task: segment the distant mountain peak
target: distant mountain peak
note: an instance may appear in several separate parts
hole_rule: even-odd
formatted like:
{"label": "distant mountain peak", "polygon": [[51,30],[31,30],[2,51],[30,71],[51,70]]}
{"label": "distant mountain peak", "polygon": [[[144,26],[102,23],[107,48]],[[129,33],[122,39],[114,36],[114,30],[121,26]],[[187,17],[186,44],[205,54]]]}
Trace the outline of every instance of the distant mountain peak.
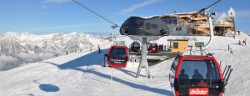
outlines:
{"label": "distant mountain peak", "polygon": [[45,35],[37,35],[26,32],[20,32],[22,33],[14,32],[6,32],[5,34],[0,37],[0,54],[10,56],[8,55],[15,56],[13,55],[18,54],[21,52],[25,52],[29,54],[35,54],[48,53],[59,54],[63,54],[66,52],[72,52],[72,50],[83,50],[89,47],[92,47],[98,45],[97,42],[100,43],[105,41],[106,40],[102,40],[99,36],[95,36],[87,34],[80,32],[73,32],[65,34],[66,33],[56,33]]}

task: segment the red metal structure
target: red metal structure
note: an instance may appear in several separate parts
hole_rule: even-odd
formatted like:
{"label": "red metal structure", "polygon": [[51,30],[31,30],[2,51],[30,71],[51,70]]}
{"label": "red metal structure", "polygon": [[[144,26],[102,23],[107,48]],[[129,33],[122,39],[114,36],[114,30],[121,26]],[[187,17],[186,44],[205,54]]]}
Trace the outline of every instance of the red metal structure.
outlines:
{"label": "red metal structure", "polygon": [[116,45],[112,46],[111,46],[108,51],[108,63],[111,68],[125,68],[127,66],[129,53],[127,46],[123,46]]}
{"label": "red metal structure", "polygon": [[172,65],[170,75],[170,80],[171,78],[171,74],[175,76],[172,76],[172,79],[174,79],[174,92],[176,96],[221,96],[225,86],[224,78],[219,64],[216,59],[212,56],[192,56],[188,55],[190,56],[177,56],[174,61]]}

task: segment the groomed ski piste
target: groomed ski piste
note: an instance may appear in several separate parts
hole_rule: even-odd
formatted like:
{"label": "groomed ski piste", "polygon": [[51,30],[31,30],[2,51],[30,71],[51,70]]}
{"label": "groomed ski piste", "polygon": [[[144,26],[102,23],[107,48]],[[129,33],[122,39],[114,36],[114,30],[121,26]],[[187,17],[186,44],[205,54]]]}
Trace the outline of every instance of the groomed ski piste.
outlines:
{"label": "groomed ski piste", "polygon": [[[6,71],[0,72],[0,95],[3,96],[173,96],[169,80],[169,73],[173,58],[149,67],[153,79],[148,79],[144,74],[145,71],[141,71],[142,75],[138,78],[135,78],[137,68],[132,67],[128,67],[124,69],[112,69],[108,67],[103,67],[103,54],[107,53],[109,47],[112,43],[100,45],[102,46],[102,52],[100,55],[97,50],[79,53],[72,53],[68,55],[64,55],[39,62],[35,63],[31,63],[24,66]],[[215,37],[211,45],[206,50],[207,53],[214,53],[214,55],[219,62],[222,61],[222,70],[227,65],[232,65],[233,71],[230,78],[229,83],[226,87],[225,96],[249,96],[250,92],[250,77],[249,73],[250,69],[250,37],[242,32],[240,35],[236,35],[236,38],[230,37]],[[129,37],[121,36],[119,40],[125,40],[127,44],[131,43],[132,41]],[[239,45],[239,40],[246,40],[248,45]],[[169,37],[164,37],[155,42],[163,42]],[[229,43],[234,53],[230,53],[227,48]],[[202,39],[206,37],[198,37]]]}

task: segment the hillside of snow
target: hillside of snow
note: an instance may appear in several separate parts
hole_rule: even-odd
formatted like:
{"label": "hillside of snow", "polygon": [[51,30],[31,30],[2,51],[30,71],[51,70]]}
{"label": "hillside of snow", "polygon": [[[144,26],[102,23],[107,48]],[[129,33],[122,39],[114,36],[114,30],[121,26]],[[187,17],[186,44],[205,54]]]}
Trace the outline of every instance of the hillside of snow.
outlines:
{"label": "hillside of snow", "polygon": [[0,36],[0,71],[8,70],[9,69],[24,65],[25,63],[36,62],[44,60],[50,58],[61,55],[65,55],[66,53],[79,52],[89,50],[92,48],[96,48],[98,44],[103,44],[107,42],[107,40],[105,40],[100,37],[78,32],[74,32],[66,34],[62,33],[57,33],[45,35],[38,35],[27,33],[8,32]]}
{"label": "hillside of snow", "polygon": [[[170,59],[153,66],[150,66],[150,71],[153,78],[149,79],[145,77],[145,73],[143,70],[141,78],[135,78],[137,68],[129,67],[122,69],[112,69],[107,67],[103,67],[103,54],[107,53],[107,49],[110,47],[111,43],[106,43],[101,45],[102,47],[102,52],[100,55],[97,50],[96,50],[72,53],[52,58],[6,71],[0,72],[0,92],[1,96],[173,96],[173,94],[170,86],[169,77],[170,68],[173,59]],[[250,75],[247,74],[250,70],[250,47],[250,37],[242,33],[241,35],[236,35],[235,39],[231,37],[215,37],[211,45],[206,50],[207,53],[213,53],[217,60],[222,62],[222,70],[227,65],[232,65],[233,71],[230,78],[229,83],[224,94],[226,96],[248,96],[250,88]],[[125,40],[127,44],[132,41],[129,37],[121,36],[116,40]],[[165,44],[168,37],[164,37],[154,42]],[[239,40],[244,40],[247,39],[247,45],[239,45]],[[231,53],[227,50],[228,44],[232,47],[233,53]],[[200,37],[201,40],[207,40],[207,37]]]}

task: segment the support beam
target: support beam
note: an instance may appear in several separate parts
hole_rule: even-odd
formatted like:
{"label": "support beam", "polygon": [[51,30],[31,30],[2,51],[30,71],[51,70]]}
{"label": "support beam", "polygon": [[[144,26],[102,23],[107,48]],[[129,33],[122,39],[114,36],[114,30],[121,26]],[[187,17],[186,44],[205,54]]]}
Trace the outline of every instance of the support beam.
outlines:
{"label": "support beam", "polygon": [[146,73],[148,78],[151,78],[148,64],[147,59],[147,52],[148,54],[147,49],[147,43],[148,39],[147,41],[148,38],[146,37],[142,37],[141,44],[142,42],[141,52],[141,56],[140,61],[137,72],[136,77],[137,78],[139,78],[140,73],[142,68],[145,68]]}
{"label": "support beam", "polygon": [[150,70],[147,59],[147,53],[148,53],[147,49],[147,45],[150,41],[155,40],[157,40],[162,37],[158,36],[139,36],[133,35],[128,37],[130,37],[130,38],[134,40],[138,40],[140,41],[142,46],[141,47],[141,56],[139,65],[137,71],[136,78],[139,78],[141,70],[143,69],[141,68],[145,68],[146,74],[148,78],[149,78],[153,77],[150,75]]}

